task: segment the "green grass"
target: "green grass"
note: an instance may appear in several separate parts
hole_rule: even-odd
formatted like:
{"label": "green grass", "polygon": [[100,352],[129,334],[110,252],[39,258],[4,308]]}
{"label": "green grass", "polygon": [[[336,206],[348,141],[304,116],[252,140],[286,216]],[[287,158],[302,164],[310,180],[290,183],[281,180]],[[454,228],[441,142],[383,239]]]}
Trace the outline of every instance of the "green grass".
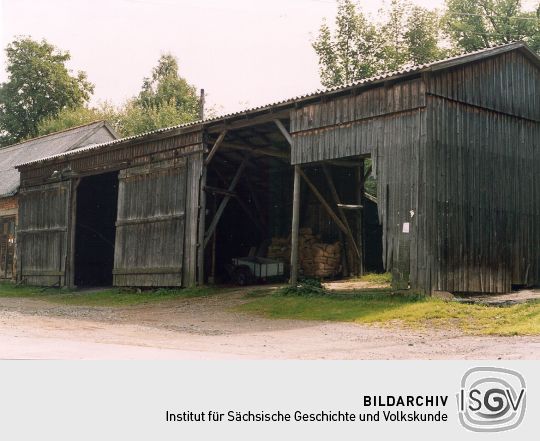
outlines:
{"label": "green grass", "polygon": [[[389,288],[373,289],[344,293],[337,292],[318,294],[310,292],[306,295],[298,295],[287,290],[260,288],[247,292],[245,298],[249,301],[235,309],[277,319],[285,318],[292,319],[338,321],[387,326],[402,326],[420,329],[425,328],[453,329],[474,335],[540,335],[540,301],[505,307],[474,305],[441,300],[408,293],[392,293]],[[83,292],[25,286],[17,286],[10,284],[0,284],[0,297],[16,297],[40,299],[59,304],[79,306],[110,307],[128,306],[181,298],[204,297],[227,291],[217,288],[169,289],[152,290],[139,292],[126,289],[109,289]]]}
{"label": "green grass", "polygon": [[420,329],[427,328],[452,329],[475,335],[540,335],[540,301],[506,307],[475,305],[452,302],[411,294],[393,294],[388,290],[370,290],[349,294],[328,294],[321,296],[285,296],[278,293],[256,298],[249,302],[238,307],[238,310],[258,314],[269,318],[338,321],[366,324],[376,324],[386,326],[394,325]]}
{"label": "green grass", "polygon": [[392,281],[392,277],[391,273],[368,273],[356,279],[358,280],[366,282],[381,284],[390,284]]}
{"label": "green grass", "polygon": [[39,299],[59,304],[79,306],[101,306],[106,307],[129,306],[134,305],[180,298],[202,297],[211,295],[217,293],[218,289],[206,287],[200,288],[146,290],[139,293],[137,290],[115,288],[100,290],[82,291],[84,292],[59,289],[46,289],[30,286],[18,286],[11,284],[0,284],[0,297],[18,297]]}

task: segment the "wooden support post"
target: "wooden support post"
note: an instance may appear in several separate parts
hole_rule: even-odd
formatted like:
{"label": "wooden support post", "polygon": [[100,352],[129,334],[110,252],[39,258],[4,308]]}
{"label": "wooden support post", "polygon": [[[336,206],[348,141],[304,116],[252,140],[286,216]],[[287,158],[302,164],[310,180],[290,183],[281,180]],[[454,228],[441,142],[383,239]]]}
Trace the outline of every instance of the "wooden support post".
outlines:
{"label": "wooden support post", "polygon": [[[364,250],[365,246],[364,235],[364,209],[358,209],[356,216],[357,221],[356,230],[356,239],[359,250],[359,257],[357,273],[361,277],[364,273]],[[365,181],[366,174],[364,160],[361,160],[361,165],[358,167],[357,172],[356,199],[357,205],[363,206],[363,200]]]}
{"label": "wooden support post", "polygon": [[223,141],[227,133],[227,130],[225,130],[221,132],[213,146],[206,159],[204,165],[207,166],[210,162],[216,153]]}
{"label": "wooden support post", "polygon": [[197,263],[198,271],[198,286],[204,285],[205,248],[205,233],[206,211],[206,192],[203,190],[206,184],[207,172],[207,167],[203,164],[202,174],[200,179],[199,214],[198,237],[198,252],[197,257],[198,265]]}
{"label": "wooden support post", "polygon": [[[204,236],[203,247],[202,246],[203,251],[207,245],[227,205],[231,198],[231,195],[226,195],[219,206],[209,227],[208,230]],[[249,156],[245,156],[228,188],[228,192],[233,192],[248,162]],[[203,190],[200,197],[206,193]]]}
{"label": "wooden support post", "polygon": [[301,173],[300,165],[294,165],[293,203],[292,221],[291,232],[291,258],[290,267],[291,265],[290,284],[295,287],[298,283],[299,265],[299,244],[300,200],[300,171]]}

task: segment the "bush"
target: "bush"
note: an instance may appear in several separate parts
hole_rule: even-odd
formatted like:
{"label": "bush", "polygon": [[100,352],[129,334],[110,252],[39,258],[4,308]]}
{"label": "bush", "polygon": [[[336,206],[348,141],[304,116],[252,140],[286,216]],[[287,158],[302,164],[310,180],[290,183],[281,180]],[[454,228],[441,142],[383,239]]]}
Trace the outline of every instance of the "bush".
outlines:
{"label": "bush", "polygon": [[322,285],[320,279],[311,279],[303,279],[295,286],[288,286],[284,287],[277,291],[277,295],[288,296],[317,296],[326,295],[327,293],[326,289]]}

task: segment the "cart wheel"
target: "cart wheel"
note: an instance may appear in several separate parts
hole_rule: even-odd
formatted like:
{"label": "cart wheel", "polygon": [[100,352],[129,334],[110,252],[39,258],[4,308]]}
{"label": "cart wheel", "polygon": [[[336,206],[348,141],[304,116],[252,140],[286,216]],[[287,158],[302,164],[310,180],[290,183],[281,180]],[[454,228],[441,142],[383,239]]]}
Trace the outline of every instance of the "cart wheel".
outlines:
{"label": "cart wheel", "polygon": [[246,266],[240,266],[235,269],[235,270],[233,274],[233,279],[238,285],[243,286],[250,284],[252,281],[252,277],[251,270]]}

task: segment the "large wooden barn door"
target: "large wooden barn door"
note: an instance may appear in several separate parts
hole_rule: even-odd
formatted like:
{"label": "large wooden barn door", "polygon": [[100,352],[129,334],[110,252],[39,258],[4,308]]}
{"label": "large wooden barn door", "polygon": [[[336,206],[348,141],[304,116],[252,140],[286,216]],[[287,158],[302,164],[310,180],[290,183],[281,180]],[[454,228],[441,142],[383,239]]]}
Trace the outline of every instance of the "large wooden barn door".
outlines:
{"label": "large wooden barn door", "polygon": [[168,161],[130,168],[120,172],[119,179],[118,211],[117,215],[113,280],[114,286],[182,286],[182,279],[185,218],[186,182],[186,161],[184,157]]}
{"label": "large wooden barn door", "polygon": [[18,278],[24,283],[42,286],[65,285],[66,268],[68,247],[68,226],[69,198],[71,182],[63,181],[25,189],[20,191],[19,202],[19,223],[17,234]]}

